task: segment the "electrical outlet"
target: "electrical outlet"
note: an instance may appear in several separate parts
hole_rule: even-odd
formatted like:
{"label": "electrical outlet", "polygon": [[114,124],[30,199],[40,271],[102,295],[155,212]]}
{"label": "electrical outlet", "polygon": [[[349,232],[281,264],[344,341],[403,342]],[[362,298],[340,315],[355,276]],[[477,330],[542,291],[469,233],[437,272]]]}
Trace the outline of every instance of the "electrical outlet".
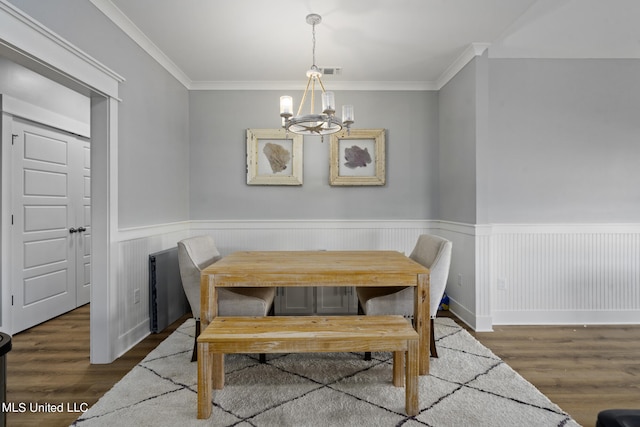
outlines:
{"label": "electrical outlet", "polygon": [[463,283],[462,274],[458,274],[458,280],[457,285],[461,287]]}
{"label": "electrical outlet", "polygon": [[503,278],[498,278],[497,285],[497,289],[501,291],[505,291],[507,288],[506,284],[506,280]]}
{"label": "electrical outlet", "polygon": [[136,304],[140,303],[140,291],[139,289],[135,289],[134,292],[133,297],[134,295],[134,304]]}

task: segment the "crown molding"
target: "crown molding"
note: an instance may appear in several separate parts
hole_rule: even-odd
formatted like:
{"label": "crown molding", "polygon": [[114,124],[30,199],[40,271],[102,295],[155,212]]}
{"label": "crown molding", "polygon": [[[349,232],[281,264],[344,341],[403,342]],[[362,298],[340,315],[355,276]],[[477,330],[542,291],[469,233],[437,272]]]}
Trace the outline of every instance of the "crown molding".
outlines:
{"label": "crown molding", "polygon": [[[188,88],[191,90],[213,91],[218,90],[302,90],[304,81],[298,81],[192,81]],[[423,81],[425,82],[417,81],[406,82],[400,81],[371,81],[367,82],[355,81],[334,81],[328,83],[332,90],[349,91],[432,91],[437,90],[435,82]]]}
{"label": "crown molding", "polygon": [[474,58],[483,54],[489,47],[491,43],[471,43],[465,50],[441,75],[437,80],[436,85],[438,91],[443,87]]}
{"label": "crown molding", "polygon": [[90,2],[104,14],[126,34],[145,51],[173,76],[189,90],[192,83],[191,79],[168,57],[116,6],[109,0],[90,0]]}

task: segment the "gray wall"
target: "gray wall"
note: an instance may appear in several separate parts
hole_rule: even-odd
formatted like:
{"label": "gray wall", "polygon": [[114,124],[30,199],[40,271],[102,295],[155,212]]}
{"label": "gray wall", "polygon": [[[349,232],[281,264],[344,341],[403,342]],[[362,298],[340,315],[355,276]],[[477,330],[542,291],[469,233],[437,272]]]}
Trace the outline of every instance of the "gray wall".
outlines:
{"label": "gray wall", "polygon": [[467,65],[439,91],[439,207],[438,219],[449,221],[476,224],[476,110],[476,59]]}
{"label": "gray wall", "polygon": [[[355,104],[356,128],[386,128],[386,160],[387,182],[384,187],[330,187],[329,182],[329,136],[322,144],[319,137],[306,137],[304,144],[304,184],[299,187],[269,186],[247,186],[246,181],[246,128],[276,128],[280,126],[279,97],[287,91],[194,91],[190,93],[191,171],[191,218],[197,220],[266,219],[435,219],[437,211],[438,147],[437,96],[436,92],[372,92],[338,91],[336,95],[338,105],[345,103]],[[289,92],[297,102],[302,94]]]}
{"label": "gray wall", "polygon": [[506,60],[492,59],[489,66],[490,110],[489,116],[491,137],[488,149],[492,164],[488,171],[487,217],[482,222],[492,223],[639,222],[640,216],[640,60]]}
{"label": "gray wall", "polygon": [[119,174],[119,226],[123,228],[188,220],[189,166],[188,91],[184,87],[88,1],[66,0],[47,1],[35,0],[10,0],[13,4],[125,78],[125,82],[120,85],[119,126]]}

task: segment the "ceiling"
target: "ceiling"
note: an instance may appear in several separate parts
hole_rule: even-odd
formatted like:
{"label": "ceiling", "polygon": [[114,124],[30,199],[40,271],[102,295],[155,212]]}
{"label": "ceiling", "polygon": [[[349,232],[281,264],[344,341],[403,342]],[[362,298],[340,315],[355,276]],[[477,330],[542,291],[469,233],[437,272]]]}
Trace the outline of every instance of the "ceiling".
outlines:
{"label": "ceiling", "polygon": [[640,58],[640,1],[634,0],[321,0],[90,0],[153,56],[189,89],[268,89],[303,88],[306,70],[312,65],[312,27],[304,20],[308,13],[319,13],[323,20],[316,28],[316,64],[321,67],[341,67],[341,74],[324,78],[332,89],[378,89],[423,90],[438,89],[474,56],[489,48],[489,56],[497,58]]}

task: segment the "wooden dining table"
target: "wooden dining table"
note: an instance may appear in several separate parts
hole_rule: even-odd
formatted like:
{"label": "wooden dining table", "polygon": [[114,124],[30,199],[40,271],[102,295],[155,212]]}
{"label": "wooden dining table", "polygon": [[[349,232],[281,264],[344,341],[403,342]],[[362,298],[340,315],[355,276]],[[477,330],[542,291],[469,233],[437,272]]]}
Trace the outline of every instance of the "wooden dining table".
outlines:
{"label": "wooden dining table", "polygon": [[217,288],[252,287],[295,287],[326,286],[415,287],[414,326],[419,336],[419,375],[426,375],[429,371],[429,341],[430,333],[429,310],[429,270],[398,251],[372,251],[246,251],[234,252],[202,270],[201,277],[201,323],[203,332],[217,314]]}

